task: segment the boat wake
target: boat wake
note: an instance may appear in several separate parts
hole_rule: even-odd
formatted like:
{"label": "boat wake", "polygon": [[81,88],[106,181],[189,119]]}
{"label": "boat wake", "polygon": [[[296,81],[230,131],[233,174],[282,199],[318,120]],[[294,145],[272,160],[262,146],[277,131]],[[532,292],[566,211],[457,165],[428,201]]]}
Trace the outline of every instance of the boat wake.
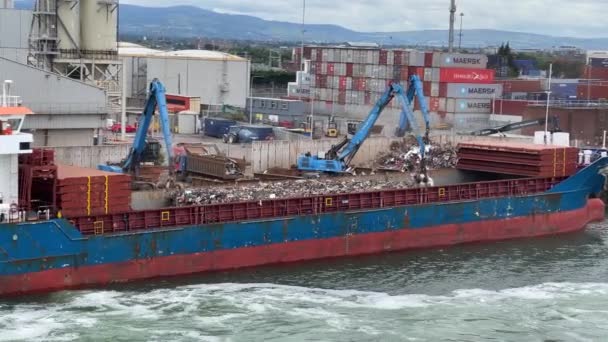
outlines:
{"label": "boat wake", "polygon": [[0,303],[0,341],[66,341],[80,339],[123,339],[155,341],[237,341],[252,337],[257,340],[280,339],[287,336],[294,339],[359,340],[396,339],[404,336],[413,340],[454,336],[474,340],[492,336],[515,340],[534,334],[540,336],[566,340],[592,339],[608,335],[608,283],[547,283],[539,285],[495,291],[479,289],[458,290],[444,295],[396,294],[350,290],[321,289],[269,284],[227,284],[196,285],[154,290],[148,292],[126,291],[74,291],[50,295],[50,302]]}

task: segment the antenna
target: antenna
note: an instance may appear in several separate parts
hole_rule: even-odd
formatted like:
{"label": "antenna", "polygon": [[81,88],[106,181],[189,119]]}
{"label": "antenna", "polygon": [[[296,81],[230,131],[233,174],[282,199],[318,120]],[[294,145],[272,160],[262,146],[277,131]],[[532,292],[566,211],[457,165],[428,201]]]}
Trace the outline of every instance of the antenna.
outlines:
{"label": "antenna", "polygon": [[451,0],[450,13],[449,35],[449,52],[453,52],[454,42],[454,29],[455,21],[456,5],[455,0]]}

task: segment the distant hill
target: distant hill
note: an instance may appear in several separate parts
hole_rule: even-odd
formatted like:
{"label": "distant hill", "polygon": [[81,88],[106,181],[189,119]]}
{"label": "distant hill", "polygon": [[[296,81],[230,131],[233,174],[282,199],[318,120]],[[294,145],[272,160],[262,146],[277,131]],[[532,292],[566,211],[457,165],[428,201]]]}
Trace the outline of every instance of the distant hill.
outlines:
{"label": "distant hill", "polygon": [[[264,20],[253,16],[224,14],[190,6],[177,6],[165,8],[144,7],[122,4],[120,8],[120,34],[173,37],[196,37],[264,41],[299,41],[301,37],[301,24]],[[448,30],[430,30],[395,32],[358,32],[335,25],[306,25],[306,42],[329,43],[352,41],[360,41],[375,42],[389,45],[432,46],[447,46]],[[528,33],[478,29],[480,30],[464,30],[463,46],[468,47],[482,47],[499,45],[504,42],[509,41],[512,47],[520,49],[531,48],[548,48],[565,45],[591,49],[608,49],[608,38],[587,39],[567,37],[558,37]],[[17,8],[31,8],[32,0],[16,0]]]}

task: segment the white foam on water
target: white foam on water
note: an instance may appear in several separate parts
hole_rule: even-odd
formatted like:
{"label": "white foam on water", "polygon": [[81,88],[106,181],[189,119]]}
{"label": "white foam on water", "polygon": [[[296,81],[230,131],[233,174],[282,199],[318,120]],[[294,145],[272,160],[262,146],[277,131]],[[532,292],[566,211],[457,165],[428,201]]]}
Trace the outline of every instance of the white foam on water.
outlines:
{"label": "white foam on water", "polygon": [[[546,318],[576,326],[592,323],[607,317],[608,312],[590,305],[570,305],[564,308],[556,306],[559,301],[597,303],[596,298],[608,298],[608,283],[551,283],[500,290],[468,289],[457,290],[443,295],[407,294],[395,295],[379,292],[351,290],[335,290],[271,284],[226,284],[197,285],[143,292],[93,291],[70,292],[71,300],[48,304],[4,306],[0,308],[0,342],[17,340],[28,341],[47,340],[66,341],[78,339],[77,329],[90,329],[108,322],[124,322],[124,329],[144,334],[153,332],[140,328],[142,324],[151,324],[157,320],[177,325],[175,330],[154,331],[150,339],[165,340],[177,334],[187,340],[224,341],[228,339],[210,336],[209,331],[232,331],[246,331],[246,324],[254,317],[258,322],[288,314],[299,322],[312,319],[321,321],[329,331],[357,331],[366,336],[386,335],[391,323],[376,320],[377,315],[389,315],[395,319],[414,313],[435,312],[439,309],[465,313],[478,308],[485,310],[480,312],[494,312],[496,307],[535,308]],[[572,339],[584,341],[583,336],[572,335]],[[453,319],[456,324],[460,318],[443,317],[447,320]],[[394,316],[391,311],[407,310]],[[197,328],[206,327],[208,332],[200,332]]]}
{"label": "white foam on water", "polygon": [[63,326],[53,318],[51,311],[38,308],[35,309],[29,308],[24,310],[16,309],[12,313],[6,314],[0,312],[0,341],[11,341],[20,340],[29,341],[45,339],[56,329],[59,329]]}

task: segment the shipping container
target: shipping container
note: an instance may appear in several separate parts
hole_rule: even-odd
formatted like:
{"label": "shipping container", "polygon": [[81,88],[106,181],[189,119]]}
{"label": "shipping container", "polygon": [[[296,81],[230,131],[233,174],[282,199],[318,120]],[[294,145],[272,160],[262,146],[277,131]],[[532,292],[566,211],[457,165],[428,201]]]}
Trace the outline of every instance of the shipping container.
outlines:
{"label": "shipping container", "polygon": [[500,80],[496,82],[503,85],[503,94],[516,93],[527,93],[542,92],[547,90],[547,80],[543,79],[521,80],[516,79],[514,80]]}
{"label": "shipping container", "polygon": [[439,97],[447,97],[447,88],[449,83],[440,83],[439,86]]}
{"label": "shipping container", "polygon": [[503,86],[500,84],[463,84],[451,83],[447,85],[447,97],[454,98],[476,98],[480,99],[499,98],[502,96],[503,90]]}
{"label": "shipping container", "polygon": [[435,82],[432,82],[430,85],[430,91],[429,93],[425,93],[425,95],[433,97],[439,97],[439,92],[440,84]]}
{"label": "shipping container", "polygon": [[394,50],[388,50],[387,53],[387,64],[390,65],[394,65]]}
{"label": "shipping container", "polygon": [[409,53],[409,61],[408,65],[412,67],[424,67],[425,65],[425,53],[423,52],[417,51],[413,51]]}
{"label": "shipping container", "polygon": [[586,84],[582,83],[577,85],[577,98],[583,100],[608,100],[608,86],[603,85]]}
{"label": "shipping container", "polygon": [[470,54],[448,53],[442,53],[440,56],[439,65],[436,67],[449,68],[462,68],[483,69],[487,68],[488,58],[486,55],[478,54]]}
{"label": "shipping container", "polygon": [[432,70],[431,81],[434,82],[440,82],[441,75],[440,73],[440,69],[438,68],[433,68]]}
{"label": "shipping container", "polygon": [[424,72],[423,81],[426,82],[432,82],[432,77],[433,69],[431,68],[424,68]]}
{"label": "shipping container", "polygon": [[589,65],[594,68],[608,68],[608,58],[590,58],[589,61]]}
{"label": "shipping container", "polygon": [[552,83],[551,86],[552,98],[557,99],[561,99],[565,100],[570,99],[577,99],[578,93],[578,88],[579,84],[570,82],[566,83],[562,82],[558,82],[556,83]]}
{"label": "shipping container", "polygon": [[211,137],[222,138],[224,134],[228,132],[230,126],[233,126],[237,124],[237,122],[233,120],[226,119],[220,118],[205,118],[203,121],[203,134]]}
{"label": "shipping container", "polygon": [[447,111],[455,113],[469,113],[488,114],[492,113],[493,105],[493,101],[490,99],[455,99],[449,98],[447,101]]}
{"label": "shipping container", "polygon": [[352,77],[353,77],[353,70],[354,66],[352,62],[351,64],[350,62],[346,64],[346,71],[345,76]]}
{"label": "shipping container", "polygon": [[433,52],[426,52],[425,55],[425,59],[424,66],[427,68],[432,68],[433,66]]}
{"label": "shipping container", "polygon": [[408,70],[408,74],[411,75],[416,75],[422,80],[424,80],[425,72],[425,68],[419,67],[409,67]]}
{"label": "shipping container", "polygon": [[597,67],[587,66],[584,73],[583,77],[589,79],[608,80],[608,68],[602,67]]}
{"label": "shipping container", "polygon": [[440,82],[451,83],[480,83],[485,84],[494,82],[495,71],[491,69],[477,69],[455,68],[441,68],[440,73]]}
{"label": "shipping container", "polygon": [[380,50],[379,53],[379,60],[378,64],[383,65],[389,64],[388,63],[388,51],[386,50]]}

